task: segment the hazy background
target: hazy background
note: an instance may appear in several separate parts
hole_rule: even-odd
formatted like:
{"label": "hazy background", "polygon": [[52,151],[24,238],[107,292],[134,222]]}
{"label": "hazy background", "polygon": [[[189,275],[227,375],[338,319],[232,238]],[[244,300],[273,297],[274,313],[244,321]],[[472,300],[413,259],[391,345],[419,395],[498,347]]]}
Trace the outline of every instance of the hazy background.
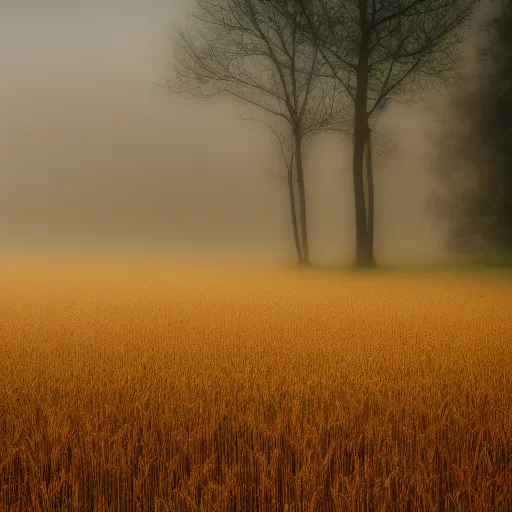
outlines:
{"label": "hazy background", "polygon": [[[264,125],[237,120],[238,108],[233,100],[198,101],[170,99],[158,85],[169,71],[170,23],[182,19],[186,8],[194,5],[188,0],[105,0],[101,2],[18,0],[2,0],[0,24],[0,248],[4,251],[75,250],[171,251],[175,254],[240,253],[280,260],[294,257],[284,172],[273,134]],[[428,131],[435,120],[435,108],[443,108],[442,99],[436,97],[431,100],[434,110],[395,104],[382,114],[384,124],[394,131],[394,154],[381,155],[376,162],[376,257],[387,264],[443,258],[443,229],[425,212],[432,181],[425,163],[429,148]],[[354,244],[350,143],[330,136],[319,139],[310,148],[307,171],[312,261],[351,261]]]}

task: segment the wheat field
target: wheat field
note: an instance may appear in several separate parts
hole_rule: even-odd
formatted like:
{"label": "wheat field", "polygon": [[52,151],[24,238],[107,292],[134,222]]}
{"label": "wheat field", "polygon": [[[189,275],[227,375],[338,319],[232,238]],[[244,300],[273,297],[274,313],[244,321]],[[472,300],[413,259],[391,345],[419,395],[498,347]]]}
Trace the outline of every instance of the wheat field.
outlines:
{"label": "wheat field", "polygon": [[291,270],[277,271],[136,264],[62,263],[1,264],[0,277],[0,509],[7,512],[74,511],[216,511],[220,512],[315,511],[505,511],[512,509],[512,280],[478,275],[354,273],[340,274]]}

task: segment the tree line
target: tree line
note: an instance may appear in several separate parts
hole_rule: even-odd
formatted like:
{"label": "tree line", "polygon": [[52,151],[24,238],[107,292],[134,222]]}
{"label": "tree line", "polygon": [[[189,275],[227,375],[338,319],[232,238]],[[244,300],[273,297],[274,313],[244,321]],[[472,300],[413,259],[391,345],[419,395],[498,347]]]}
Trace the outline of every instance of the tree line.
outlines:
{"label": "tree line", "polygon": [[376,266],[373,247],[375,218],[372,144],[379,110],[386,101],[408,93],[420,92],[432,84],[447,82],[457,70],[462,56],[464,32],[481,0],[197,0],[197,7],[184,26],[175,26],[173,33],[173,75],[165,84],[174,93],[205,98],[225,94],[256,107],[264,114],[263,120],[274,132],[280,143],[287,171],[291,226],[298,263],[310,265],[304,160],[305,152],[312,138],[320,132],[334,131],[350,139],[352,144],[352,176],[355,213],[355,265],[361,267]]}
{"label": "tree line", "polygon": [[512,39],[509,34],[512,23],[512,0],[498,1],[494,15],[483,25],[488,37],[487,43],[479,51],[480,71],[477,76],[469,77],[462,75],[460,81],[472,81],[472,87],[455,87],[451,96],[451,108],[443,120],[443,128],[436,136],[434,142],[438,150],[432,162],[432,169],[441,186],[430,202],[432,209],[442,219],[449,221],[450,233],[449,241],[451,250],[456,253],[475,256],[486,262],[493,260],[509,261],[512,250]]}

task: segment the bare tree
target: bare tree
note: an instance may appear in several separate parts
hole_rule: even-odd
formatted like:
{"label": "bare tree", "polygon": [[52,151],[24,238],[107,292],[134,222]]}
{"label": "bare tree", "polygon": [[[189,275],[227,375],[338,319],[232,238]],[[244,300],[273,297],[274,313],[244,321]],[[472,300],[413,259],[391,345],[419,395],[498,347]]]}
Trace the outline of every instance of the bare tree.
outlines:
{"label": "bare tree", "polygon": [[[482,0],[268,0],[283,14],[287,12],[289,3],[299,4],[304,15],[305,22],[300,27],[308,35],[320,53],[321,75],[335,77],[354,104],[353,135],[353,182],[355,203],[356,235],[356,265],[361,266],[375,266],[373,251],[373,172],[371,162],[371,130],[370,120],[384,98],[395,97],[405,92],[418,91],[437,81],[447,80],[461,57],[460,45],[464,37],[461,30],[470,20],[475,9]],[[367,190],[365,190],[364,157],[365,147],[369,157],[367,164]]]}
{"label": "bare tree", "polygon": [[[305,143],[318,132],[328,130],[347,131],[345,113],[350,103],[346,101],[340,84],[320,72],[319,50],[301,29],[304,14],[299,4],[289,3],[285,12],[275,8],[273,4],[254,0],[198,0],[199,11],[190,17],[189,25],[198,24],[193,31],[175,27],[173,65],[175,77],[165,83],[172,92],[206,98],[225,93],[259,108],[270,119],[291,133],[293,144],[293,154],[288,170],[288,184],[297,257],[301,264],[310,264],[307,224],[306,198],[303,160]],[[263,119],[269,126],[269,120]]]}
{"label": "bare tree", "polygon": [[[286,170],[286,180],[289,197],[289,202],[294,239],[295,249],[299,264],[303,264],[304,258],[302,248],[300,232],[298,221],[296,198],[297,194],[296,188],[298,183],[297,176],[297,170],[294,157],[295,153],[294,146],[294,142],[293,129],[285,130],[280,130],[267,121],[257,117],[252,109],[252,117],[244,117],[239,112],[239,119],[250,121],[260,121],[269,127],[274,134],[280,150],[280,154]],[[308,150],[306,146],[304,153]]]}

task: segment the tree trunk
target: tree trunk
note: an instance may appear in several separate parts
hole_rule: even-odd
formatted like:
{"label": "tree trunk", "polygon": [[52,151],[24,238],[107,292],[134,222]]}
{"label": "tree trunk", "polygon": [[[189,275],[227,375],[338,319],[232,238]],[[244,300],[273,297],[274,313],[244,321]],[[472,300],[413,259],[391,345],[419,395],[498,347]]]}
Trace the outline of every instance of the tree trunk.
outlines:
{"label": "tree trunk", "polygon": [[374,192],[373,167],[372,155],[371,134],[372,133],[368,125],[367,136],[367,163],[366,167],[367,183],[368,205],[368,254],[372,265],[376,267],[376,263],[374,259],[374,219],[375,221]]}
{"label": "tree trunk", "polygon": [[294,153],[296,149],[292,148],[290,165],[288,169],[288,186],[290,203],[291,213],[291,218],[293,229],[295,247],[297,258],[299,265],[303,264],[303,255],[301,245],[298,222],[297,215],[297,207],[295,197],[295,182],[293,170],[294,168]]}
{"label": "tree trunk", "polygon": [[369,41],[367,35],[363,32],[359,52],[357,75],[357,85],[355,97],[355,115],[353,161],[353,179],[355,210],[356,244],[356,266],[361,267],[372,266],[373,260],[369,243],[366,204],[366,197],[364,183],[364,154],[367,137],[368,118],[367,111]]}
{"label": "tree trunk", "polygon": [[309,249],[307,230],[307,216],[305,190],[305,186],[302,155],[302,140],[300,131],[300,127],[295,126],[294,129],[295,155],[296,163],[298,188],[299,194],[299,207],[300,229],[302,240],[302,252],[303,258],[302,262],[305,266],[310,264]]}

